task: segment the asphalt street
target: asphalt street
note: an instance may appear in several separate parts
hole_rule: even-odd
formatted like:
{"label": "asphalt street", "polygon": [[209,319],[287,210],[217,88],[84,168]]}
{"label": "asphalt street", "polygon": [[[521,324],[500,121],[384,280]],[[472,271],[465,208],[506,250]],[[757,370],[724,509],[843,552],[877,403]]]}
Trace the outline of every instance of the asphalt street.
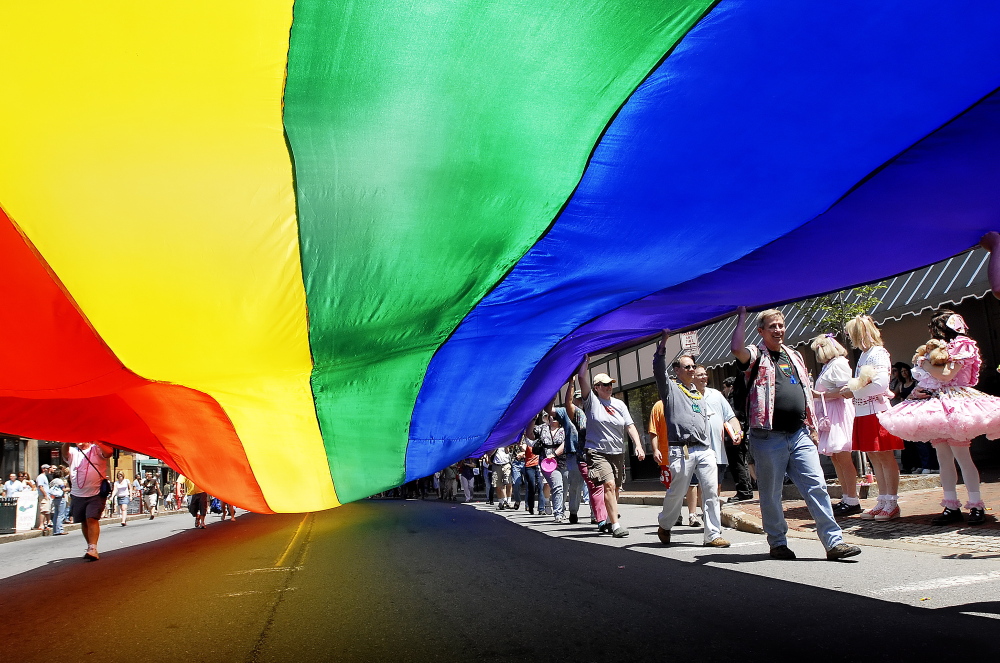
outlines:
{"label": "asphalt street", "polygon": [[318,514],[265,516],[247,514],[228,524],[212,518],[207,530],[193,530],[189,516],[177,515],[103,528],[100,562],[83,562],[84,542],[79,532],[0,545],[0,654],[4,660],[50,661],[54,647],[64,648],[65,660],[136,661],[458,661],[571,660],[576,661],[757,660],[939,660],[944,657],[994,654],[1000,632],[1000,564],[995,557],[866,546],[862,555],[847,562],[827,562],[815,537],[792,539],[798,561],[769,560],[763,536],[725,530],[734,547],[718,550],[701,547],[701,529],[677,528],[673,547],[665,548],[655,539],[655,507],[622,505],[622,517],[633,533],[625,540],[593,535],[590,524],[557,525],[537,516],[434,501],[365,501]]}

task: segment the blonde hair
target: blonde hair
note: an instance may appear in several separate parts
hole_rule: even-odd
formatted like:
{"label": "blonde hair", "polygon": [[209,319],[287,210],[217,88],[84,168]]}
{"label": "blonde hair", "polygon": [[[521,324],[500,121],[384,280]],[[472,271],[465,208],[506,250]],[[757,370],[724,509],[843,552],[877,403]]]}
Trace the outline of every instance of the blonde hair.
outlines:
{"label": "blonde hair", "polygon": [[775,316],[779,317],[784,321],[783,313],[780,310],[771,308],[758,313],[756,318],[757,322],[757,329],[763,329],[767,321],[767,319]]}
{"label": "blonde hair", "polygon": [[867,315],[859,315],[845,323],[845,329],[853,346],[863,351],[869,350],[873,347],[883,345],[883,341],[880,333],[873,319]]}
{"label": "blonde hair", "polygon": [[825,364],[837,357],[846,357],[848,353],[846,349],[831,335],[824,334],[816,337],[812,340],[810,346],[816,355],[817,360],[822,364]]}

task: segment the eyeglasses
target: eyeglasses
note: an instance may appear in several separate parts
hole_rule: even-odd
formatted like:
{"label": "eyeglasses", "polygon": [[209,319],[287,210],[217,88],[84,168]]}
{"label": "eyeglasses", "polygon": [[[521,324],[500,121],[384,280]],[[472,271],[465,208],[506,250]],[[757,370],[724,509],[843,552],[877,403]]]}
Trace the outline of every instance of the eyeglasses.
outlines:
{"label": "eyeglasses", "polygon": [[693,365],[680,365],[679,368],[685,370],[693,370],[695,369],[695,365],[691,364]]}

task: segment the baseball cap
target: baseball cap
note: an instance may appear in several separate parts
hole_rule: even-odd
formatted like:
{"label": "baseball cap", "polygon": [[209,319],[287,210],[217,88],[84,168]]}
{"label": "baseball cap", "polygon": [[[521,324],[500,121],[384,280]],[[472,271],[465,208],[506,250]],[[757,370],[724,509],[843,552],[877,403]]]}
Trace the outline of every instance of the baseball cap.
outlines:
{"label": "baseball cap", "polygon": [[617,381],[613,379],[607,374],[605,373],[598,373],[593,379],[593,384],[613,384]]}

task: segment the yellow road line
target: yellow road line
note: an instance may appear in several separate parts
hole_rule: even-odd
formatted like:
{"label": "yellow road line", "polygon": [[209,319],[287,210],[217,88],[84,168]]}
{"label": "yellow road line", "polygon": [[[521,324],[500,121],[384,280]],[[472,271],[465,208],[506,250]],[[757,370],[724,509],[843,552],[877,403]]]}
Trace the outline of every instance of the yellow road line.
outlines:
{"label": "yellow road line", "polygon": [[306,513],[299,524],[293,536],[286,547],[283,552],[274,565],[276,567],[280,567],[284,566],[285,561],[295,547],[296,541],[300,538],[307,520],[314,514],[310,513]]}

